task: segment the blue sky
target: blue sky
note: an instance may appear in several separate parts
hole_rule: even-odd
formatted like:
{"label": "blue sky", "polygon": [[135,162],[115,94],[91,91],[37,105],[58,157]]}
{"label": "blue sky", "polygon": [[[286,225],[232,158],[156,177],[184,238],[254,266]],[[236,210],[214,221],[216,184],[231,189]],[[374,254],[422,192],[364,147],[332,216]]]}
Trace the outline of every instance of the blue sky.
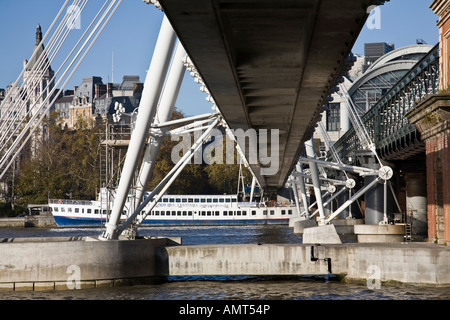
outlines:
{"label": "blue sky", "polygon": [[[70,89],[79,84],[84,76],[101,76],[104,83],[112,81],[112,56],[114,56],[114,82],[120,82],[124,75],[139,75],[143,83],[149,66],[163,16],[162,12],[140,0],[123,0],[121,5],[83,62],[66,87]],[[22,69],[23,60],[30,57],[35,41],[35,32],[37,24],[41,24],[44,34],[49,27],[64,1],[60,0],[41,0],[37,1],[27,0],[0,0],[0,29],[2,33],[0,52],[0,88],[4,88],[11,82],[16,80]],[[431,0],[392,0],[380,7],[380,29],[372,29],[364,26],[352,51],[359,54],[364,53],[364,43],[373,42],[381,42],[394,43],[396,48],[414,44],[417,39],[422,39],[429,44],[436,44],[438,40],[437,18],[429,7]],[[186,74],[176,106],[187,115],[193,115],[211,112],[211,104],[205,100],[206,94],[201,92],[190,76]],[[91,16],[103,1],[97,0],[90,2],[81,16],[81,28],[89,22]],[[82,30],[73,30],[74,34],[81,34]]]}

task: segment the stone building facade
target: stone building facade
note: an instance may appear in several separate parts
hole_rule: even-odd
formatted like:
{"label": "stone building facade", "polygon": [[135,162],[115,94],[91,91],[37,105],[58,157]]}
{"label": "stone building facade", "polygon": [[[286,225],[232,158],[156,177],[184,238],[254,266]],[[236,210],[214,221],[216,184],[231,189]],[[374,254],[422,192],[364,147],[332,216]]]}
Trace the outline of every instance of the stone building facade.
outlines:
{"label": "stone building facade", "polygon": [[[118,84],[109,83],[103,84],[102,77],[92,76],[83,78],[80,85],[74,87],[74,90],[67,90],[64,95],[55,102],[55,109],[59,114],[60,120],[69,128],[74,128],[79,117],[86,119],[99,120],[99,119],[106,120],[111,123],[115,112],[116,102],[121,104],[126,114],[130,114],[139,106],[143,85],[140,81],[139,76],[124,76],[122,83]],[[130,117],[121,117],[122,124],[126,124],[130,122]]]}

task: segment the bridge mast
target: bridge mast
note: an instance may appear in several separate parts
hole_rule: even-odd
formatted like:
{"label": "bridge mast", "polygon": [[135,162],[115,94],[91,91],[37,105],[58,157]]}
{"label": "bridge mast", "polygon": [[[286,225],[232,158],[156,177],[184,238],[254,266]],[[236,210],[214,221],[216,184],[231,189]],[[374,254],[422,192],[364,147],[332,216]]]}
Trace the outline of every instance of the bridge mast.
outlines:
{"label": "bridge mast", "polygon": [[109,240],[118,238],[119,234],[117,233],[118,225],[123,208],[129,192],[134,172],[137,166],[139,158],[144,148],[145,142],[153,119],[155,115],[165,78],[169,65],[171,56],[176,40],[176,35],[171,25],[166,16],[164,16],[162,24],[149,69],[147,74],[141,99],[135,127],[132,134],[116,196],[111,216],[105,230],[99,239],[104,240]]}

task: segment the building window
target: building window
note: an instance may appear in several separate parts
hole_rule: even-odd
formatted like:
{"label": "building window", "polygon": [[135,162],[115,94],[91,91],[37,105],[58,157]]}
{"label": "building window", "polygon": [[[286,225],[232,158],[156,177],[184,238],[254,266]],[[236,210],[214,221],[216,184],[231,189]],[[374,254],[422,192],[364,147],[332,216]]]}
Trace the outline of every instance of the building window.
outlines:
{"label": "building window", "polygon": [[340,131],[340,104],[338,103],[331,103],[327,105],[326,110],[326,123],[327,121],[326,130],[329,131]]}

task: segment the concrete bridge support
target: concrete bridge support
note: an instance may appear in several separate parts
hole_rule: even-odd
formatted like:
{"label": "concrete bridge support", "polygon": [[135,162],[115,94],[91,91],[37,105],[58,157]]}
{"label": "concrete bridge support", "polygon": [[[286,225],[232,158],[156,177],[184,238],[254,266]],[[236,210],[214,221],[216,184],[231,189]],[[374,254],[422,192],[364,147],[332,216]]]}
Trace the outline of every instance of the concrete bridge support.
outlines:
{"label": "concrete bridge support", "polygon": [[405,175],[406,193],[406,205],[407,223],[412,223],[412,235],[426,235],[428,226],[427,217],[427,198],[426,177],[425,173],[408,173]]}
{"label": "concrete bridge support", "polygon": [[[383,221],[383,209],[384,195],[383,184],[379,183],[371,189],[366,192],[365,197],[365,224],[376,225]],[[364,178],[364,185],[370,184],[377,176],[369,176]]]}
{"label": "concrete bridge support", "polygon": [[181,244],[181,238],[160,238],[135,240],[101,241],[92,238],[78,237],[65,238],[51,237],[38,237],[34,238],[7,238],[0,239],[0,290],[56,290],[79,289],[99,287],[109,287],[133,284],[149,284],[165,281],[168,274],[168,262],[164,247]]}

